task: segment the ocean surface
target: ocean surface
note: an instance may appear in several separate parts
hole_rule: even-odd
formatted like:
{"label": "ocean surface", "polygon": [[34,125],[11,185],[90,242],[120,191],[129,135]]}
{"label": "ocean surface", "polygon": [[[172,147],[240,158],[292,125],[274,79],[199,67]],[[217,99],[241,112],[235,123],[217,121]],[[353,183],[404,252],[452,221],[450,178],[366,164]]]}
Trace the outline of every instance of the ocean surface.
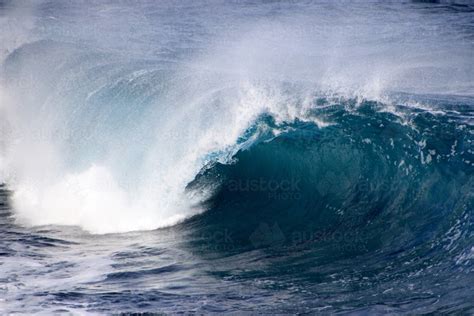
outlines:
{"label": "ocean surface", "polygon": [[474,3],[463,1],[102,1],[0,1],[0,294],[0,314],[67,314],[174,313],[337,314],[474,314]]}

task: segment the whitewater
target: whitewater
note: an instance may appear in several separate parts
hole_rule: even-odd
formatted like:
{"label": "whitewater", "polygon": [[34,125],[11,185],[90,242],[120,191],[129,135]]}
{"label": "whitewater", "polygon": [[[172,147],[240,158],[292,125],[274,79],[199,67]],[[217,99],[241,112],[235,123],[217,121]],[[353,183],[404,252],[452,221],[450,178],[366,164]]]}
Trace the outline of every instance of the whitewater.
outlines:
{"label": "whitewater", "polygon": [[474,248],[473,188],[474,158],[474,8],[469,1],[432,2],[414,1],[305,1],[299,2],[227,1],[94,1],[72,2],[44,1],[3,1],[0,10],[0,311],[8,314],[55,313],[107,314],[124,312],[207,313],[243,312],[282,313],[472,313]]}

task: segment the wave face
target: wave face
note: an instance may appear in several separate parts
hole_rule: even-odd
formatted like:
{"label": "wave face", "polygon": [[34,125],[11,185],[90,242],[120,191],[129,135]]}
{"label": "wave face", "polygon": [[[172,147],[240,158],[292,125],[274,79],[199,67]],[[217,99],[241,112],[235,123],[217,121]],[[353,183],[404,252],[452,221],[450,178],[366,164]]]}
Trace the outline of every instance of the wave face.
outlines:
{"label": "wave face", "polygon": [[[129,311],[148,310],[178,311],[169,306],[183,306],[184,311],[219,312],[260,309],[269,312],[468,312],[474,309],[471,279],[473,270],[474,76],[474,8],[468,3],[394,3],[348,4],[344,2],[252,3],[147,1],[131,4],[105,1],[62,4],[47,1],[21,4],[0,1],[0,27],[11,31],[0,34],[1,79],[0,84],[0,181],[9,186],[8,201],[1,190],[0,216],[6,243],[0,252],[10,259],[0,269],[5,275],[22,275],[26,268],[41,276],[48,272],[34,266],[64,267],[64,275],[53,269],[54,277],[66,279],[57,289],[66,293],[45,297],[45,306],[68,306],[71,310],[102,311],[97,305]],[[21,291],[5,290],[5,310],[16,312],[23,310],[13,303],[26,292],[45,296],[32,278],[14,280]],[[13,264],[18,249],[33,244],[42,261],[33,256],[23,267]],[[97,283],[116,291],[94,296]],[[197,307],[195,297],[212,301],[211,306]],[[145,257],[160,261],[160,268],[151,268]],[[129,281],[134,278],[143,280],[147,291]],[[159,290],[176,296],[157,295],[153,284],[160,284]],[[210,283],[220,294],[203,293]],[[166,302],[161,305],[141,305],[143,301]],[[78,280],[82,287],[72,290],[70,285]],[[66,248],[66,254],[48,255]],[[47,280],[40,287],[50,287]]]}
{"label": "wave face", "polygon": [[[234,165],[215,164],[197,177],[190,187],[196,189],[219,183],[214,195],[205,202],[209,211],[183,224],[194,233],[189,249],[201,249],[210,258],[218,258],[217,273],[228,274],[247,281],[262,277],[275,286],[299,292],[302,304],[308,308],[326,308],[330,311],[356,306],[362,312],[390,313],[395,312],[411,312],[415,308],[425,311],[472,311],[472,287],[466,279],[472,274],[473,185],[472,118],[472,105],[442,104],[444,110],[426,109],[396,106],[389,111],[381,111],[387,105],[365,100],[354,109],[350,99],[328,106],[326,100],[318,99],[316,114],[333,124],[322,129],[303,121],[279,125],[266,116],[260,123],[277,132],[277,137],[272,134],[250,148],[236,154]],[[413,302],[414,295],[420,295],[421,304]],[[324,302],[313,302],[314,297],[325,297]],[[405,307],[397,307],[400,301],[408,302]],[[448,299],[445,290],[455,294]]]}
{"label": "wave face", "polygon": [[[215,193],[205,203],[210,210],[193,220],[224,227],[242,236],[242,241],[249,243],[248,237],[263,224],[275,227],[281,235],[290,236],[295,232],[293,243],[317,242],[325,234],[344,234],[351,231],[365,235],[367,247],[409,247],[411,243],[424,243],[453,230],[457,221],[460,229],[468,233],[472,195],[472,173],[474,169],[472,146],[472,107],[463,105],[443,106],[444,110],[412,108],[397,105],[387,112],[385,104],[365,101],[354,108],[349,99],[328,106],[325,99],[317,99],[313,114],[324,118],[329,126],[320,129],[312,122],[298,120],[290,124],[277,124],[272,117],[265,116],[257,121],[259,140],[248,149],[239,151],[234,157],[234,164],[213,163],[189,185],[189,190],[205,190],[210,185]],[[265,238],[260,242],[265,245]]]}

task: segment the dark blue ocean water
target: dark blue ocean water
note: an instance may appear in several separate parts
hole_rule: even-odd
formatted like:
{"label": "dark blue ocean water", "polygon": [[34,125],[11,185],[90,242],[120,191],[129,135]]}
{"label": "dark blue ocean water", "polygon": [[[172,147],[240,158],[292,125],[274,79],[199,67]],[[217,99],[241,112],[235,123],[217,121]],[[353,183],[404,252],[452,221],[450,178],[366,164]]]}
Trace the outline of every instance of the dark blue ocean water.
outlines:
{"label": "dark blue ocean water", "polygon": [[474,57],[474,8],[469,1],[346,2],[304,1],[300,2],[148,1],[21,2],[0,1],[0,124],[0,241],[0,314],[241,313],[296,314],[472,314],[474,310]]}

